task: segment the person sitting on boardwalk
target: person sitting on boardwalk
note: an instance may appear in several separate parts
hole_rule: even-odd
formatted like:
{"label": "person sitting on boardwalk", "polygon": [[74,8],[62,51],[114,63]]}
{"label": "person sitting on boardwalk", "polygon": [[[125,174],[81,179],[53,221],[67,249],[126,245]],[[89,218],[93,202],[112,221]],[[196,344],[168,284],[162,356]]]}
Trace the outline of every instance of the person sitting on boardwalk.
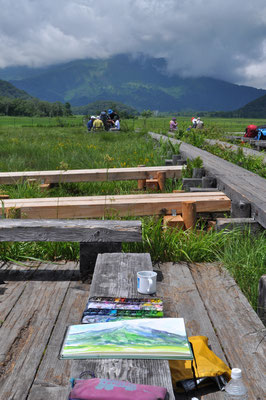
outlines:
{"label": "person sitting on boardwalk", "polygon": [[172,118],[170,122],[169,131],[174,132],[172,131],[176,131],[178,127],[178,123],[176,122],[176,118]]}
{"label": "person sitting on boardwalk", "polygon": [[100,116],[97,116],[93,123],[93,131],[103,131],[104,129],[104,124],[102,120],[101,121]]}
{"label": "person sitting on boardwalk", "polygon": [[95,116],[91,116],[87,124],[87,127],[88,131],[91,131],[93,127],[93,122],[94,122],[96,118]]}

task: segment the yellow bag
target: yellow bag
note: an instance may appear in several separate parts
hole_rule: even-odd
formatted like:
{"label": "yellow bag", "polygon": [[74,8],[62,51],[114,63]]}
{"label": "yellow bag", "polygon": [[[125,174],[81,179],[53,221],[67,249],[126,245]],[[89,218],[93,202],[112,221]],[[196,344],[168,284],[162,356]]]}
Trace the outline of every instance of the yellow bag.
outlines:
{"label": "yellow bag", "polygon": [[191,344],[194,355],[194,359],[193,362],[186,360],[170,360],[169,362],[171,373],[173,385],[175,389],[178,382],[186,380],[193,380],[203,378],[224,376],[227,381],[230,380],[231,374],[231,370],[222,360],[217,357],[213,351],[209,349],[208,344],[208,338],[204,336],[192,336],[194,337],[189,337],[189,341]]}

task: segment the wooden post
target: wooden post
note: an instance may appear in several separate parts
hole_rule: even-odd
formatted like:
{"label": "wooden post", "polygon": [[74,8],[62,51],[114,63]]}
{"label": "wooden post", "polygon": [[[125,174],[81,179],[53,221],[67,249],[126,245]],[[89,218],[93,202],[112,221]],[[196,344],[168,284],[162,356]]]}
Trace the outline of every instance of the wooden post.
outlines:
{"label": "wooden post", "polygon": [[173,163],[172,159],[165,159],[165,166],[172,166],[173,164]]}
{"label": "wooden post", "polygon": [[179,153],[178,155],[174,154],[173,156],[172,154],[172,159],[173,165],[177,165],[177,161],[181,160],[181,156]]}
{"label": "wooden post", "polygon": [[33,184],[37,182],[37,179],[33,178],[27,178],[26,181],[28,184]]}
{"label": "wooden post", "polygon": [[196,225],[196,202],[194,201],[184,201],[186,202],[182,202],[182,215],[186,229],[194,228]]}
{"label": "wooden post", "polygon": [[157,174],[157,178],[159,186],[159,188],[162,192],[165,188],[166,172],[158,172]]}
{"label": "wooden post", "polygon": [[122,251],[122,242],[94,242],[90,243],[80,242],[80,271],[81,279],[83,282],[89,279],[93,273],[96,261],[98,254],[105,253],[117,253]]}
{"label": "wooden post", "polygon": [[181,215],[171,216],[173,215],[165,215],[163,219],[163,226],[164,228],[169,227],[173,228],[182,229],[184,228],[184,223],[183,219]]}
{"label": "wooden post", "polygon": [[158,191],[159,187],[159,184],[157,179],[147,179],[146,182],[146,189],[149,190],[154,191]]}
{"label": "wooden post", "polygon": [[48,183],[44,183],[39,186],[39,187],[41,191],[44,191],[50,189],[51,185]]}
{"label": "wooden post", "polygon": [[9,199],[9,195],[5,194],[1,194],[0,192],[0,199]]}
{"label": "wooden post", "polygon": [[[138,182],[138,190],[145,190],[146,186],[146,179],[139,179]],[[145,167],[145,165],[138,165],[138,167]]]}
{"label": "wooden post", "polygon": [[251,214],[251,204],[247,202],[241,201],[233,201],[231,204],[231,217],[234,218],[250,218]]}
{"label": "wooden post", "polygon": [[202,188],[216,188],[217,186],[217,182],[216,178],[208,176],[204,176],[203,178],[202,176]]}
{"label": "wooden post", "polygon": [[264,325],[266,325],[266,275],[262,275],[259,281],[259,287],[257,312]]}
{"label": "wooden post", "polygon": [[193,168],[193,173],[192,178],[202,178],[204,176],[205,172],[204,168]]}

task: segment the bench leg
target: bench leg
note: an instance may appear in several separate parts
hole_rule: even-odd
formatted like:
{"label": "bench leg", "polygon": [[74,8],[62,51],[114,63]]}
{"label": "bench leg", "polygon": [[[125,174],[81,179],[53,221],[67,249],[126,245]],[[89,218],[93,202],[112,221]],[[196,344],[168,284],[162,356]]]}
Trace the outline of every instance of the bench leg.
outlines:
{"label": "bench leg", "polygon": [[122,251],[122,242],[110,242],[108,243],[104,242],[96,243],[92,243],[80,242],[80,270],[81,280],[84,281],[88,279],[89,275],[93,274],[96,261],[98,254],[105,253],[116,253]]}

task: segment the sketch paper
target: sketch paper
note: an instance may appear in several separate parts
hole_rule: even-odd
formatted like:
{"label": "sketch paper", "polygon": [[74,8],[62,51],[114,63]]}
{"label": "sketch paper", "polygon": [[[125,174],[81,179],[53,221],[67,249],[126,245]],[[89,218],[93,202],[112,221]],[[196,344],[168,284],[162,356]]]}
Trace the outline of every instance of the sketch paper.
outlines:
{"label": "sketch paper", "polygon": [[183,318],[154,318],[150,319],[142,318],[102,323],[73,325],[68,328],[60,354],[60,358],[73,358],[77,359],[82,358],[131,358],[154,359],[181,359],[192,360],[193,357],[187,337]]}

